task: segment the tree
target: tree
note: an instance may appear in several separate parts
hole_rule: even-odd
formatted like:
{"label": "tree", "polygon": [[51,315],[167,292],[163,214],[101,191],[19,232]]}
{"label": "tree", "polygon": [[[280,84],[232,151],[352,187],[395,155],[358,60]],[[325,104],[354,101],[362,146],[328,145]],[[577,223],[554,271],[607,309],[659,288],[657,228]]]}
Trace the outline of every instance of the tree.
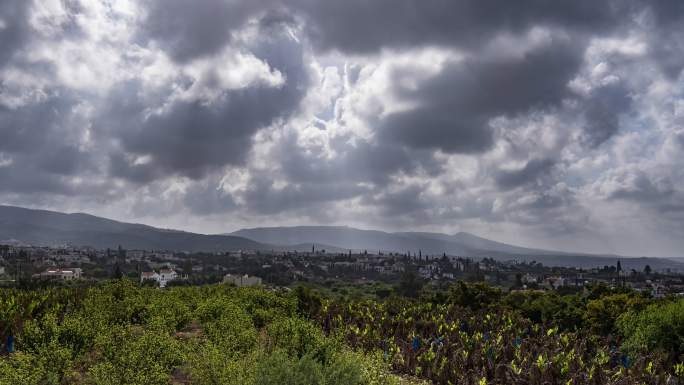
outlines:
{"label": "tree", "polygon": [[515,283],[514,287],[516,288],[520,288],[523,287],[522,276],[522,274],[520,273],[516,273],[515,276]]}
{"label": "tree", "polygon": [[628,311],[639,310],[645,306],[646,301],[641,297],[629,294],[621,293],[601,297],[597,299],[591,300],[587,303],[583,318],[586,324],[592,331],[606,335],[615,331],[615,324],[618,317]]}
{"label": "tree", "polygon": [[115,266],[113,273],[113,278],[117,279],[121,279],[123,276],[123,274],[120,267],[118,263]]}
{"label": "tree", "polygon": [[660,349],[670,354],[673,359],[684,353],[684,300],[661,304],[653,304],[641,311],[629,311],[618,318],[618,327],[625,338],[624,347],[635,354]]}
{"label": "tree", "polygon": [[188,258],[184,260],[183,265],[183,269],[182,269],[184,274],[188,275],[188,276],[192,274],[192,259],[190,258]]}
{"label": "tree", "polygon": [[417,297],[423,286],[424,282],[418,276],[414,270],[410,269],[406,269],[402,276],[399,284],[397,290],[400,294],[404,296],[413,298]]}
{"label": "tree", "polygon": [[478,283],[468,284],[460,280],[457,284],[452,285],[449,289],[449,299],[451,303],[476,310],[484,308],[501,300],[502,294],[500,290],[498,289],[483,283]]}
{"label": "tree", "polygon": [[644,268],[644,273],[648,275],[649,274],[651,274],[652,270],[650,266],[651,265],[646,265]]}

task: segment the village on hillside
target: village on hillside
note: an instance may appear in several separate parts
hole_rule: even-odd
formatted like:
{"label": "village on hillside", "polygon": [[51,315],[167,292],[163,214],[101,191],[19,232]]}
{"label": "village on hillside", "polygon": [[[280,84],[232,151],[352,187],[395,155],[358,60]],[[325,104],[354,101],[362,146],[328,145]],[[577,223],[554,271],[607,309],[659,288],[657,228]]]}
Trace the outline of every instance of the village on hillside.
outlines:
{"label": "village on hillside", "polygon": [[536,262],[499,261],[492,258],[473,258],[465,256],[437,255],[424,255],[419,251],[415,253],[372,253],[366,252],[331,253],[321,250],[278,252],[232,251],[221,253],[182,253],[167,251],[127,250],[123,248],[99,250],[93,248],[64,246],[48,247],[0,245],[0,282],[10,285],[21,280],[44,281],[100,280],[126,276],[138,280],[142,284],[159,286],[204,284],[226,282],[239,286],[263,285],[286,286],[296,282],[308,282],[326,285],[336,281],[364,283],[377,282],[392,284],[410,276],[429,285],[442,286],[454,281],[486,282],[492,285],[513,290],[577,290],[587,285],[602,284],[613,286],[625,286],[648,292],[655,298],[671,294],[684,295],[684,276],[682,272],[669,270],[655,271],[647,265],[642,271],[623,269],[619,259],[613,266],[600,266],[590,269],[545,266]]}

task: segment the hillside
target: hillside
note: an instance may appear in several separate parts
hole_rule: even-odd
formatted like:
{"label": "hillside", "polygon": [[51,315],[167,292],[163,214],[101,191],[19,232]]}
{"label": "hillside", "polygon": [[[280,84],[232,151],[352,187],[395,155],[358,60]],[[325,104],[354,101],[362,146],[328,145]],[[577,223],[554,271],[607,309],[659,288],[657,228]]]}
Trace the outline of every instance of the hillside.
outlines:
{"label": "hillside", "polygon": [[304,226],[243,229],[230,234],[210,235],[156,228],[151,226],[121,222],[81,213],[70,214],[0,205],[0,241],[38,245],[68,244],[101,248],[114,248],[120,245],[129,249],[152,249],[196,252],[200,251],[261,250],[288,251],[292,250],[307,251],[314,245],[317,250],[339,253],[349,250],[375,252],[422,253],[426,255],[440,255],[444,253],[461,256],[493,258],[499,260],[536,261],[548,266],[573,266],[587,268],[614,264],[620,258],[625,269],[643,270],[645,264],[654,269],[670,268],[684,270],[684,263],[680,260],[657,258],[631,258],[571,253],[527,248],[505,244],[462,232],[453,235],[437,233],[413,232],[392,233],[375,230],[365,230],[339,226]]}
{"label": "hillside", "polygon": [[684,269],[684,263],[664,258],[632,258],[617,256],[594,255],[528,248],[516,246],[494,241],[463,232],[452,235],[439,233],[415,232],[401,232],[393,233],[374,230],[365,230],[342,226],[297,226],[293,227],[270,227],[243,229],[229,234],[251,239],[257,242],[283,245],[292,244],[311,245],[312,243],[330,245],[340,249],[362,250],[407,253],[405,252],[439,255],[444,254],[477,257],[487,257],[499,260],[513,260],[529,262],[536,261],[548,266],[560,266],[590,268],[615,264],[619,258],[624,268],[642,270],[648,264],[654,269]]}
{"label": "hillside", "polygon": [[0,240],[17,240],[27,244],[42,245],[68,244],[101,248],[114,248],[120,245],[130,249],[147,249],[189,251],[217,251],[247,249],[264,249],[269,248],[252,240],[236,236],[208,235],[162,229],[140,224],[133,224],[115,221],[86,214],[67,214],[50,211],[28,209],[10,206],[0,206]]}

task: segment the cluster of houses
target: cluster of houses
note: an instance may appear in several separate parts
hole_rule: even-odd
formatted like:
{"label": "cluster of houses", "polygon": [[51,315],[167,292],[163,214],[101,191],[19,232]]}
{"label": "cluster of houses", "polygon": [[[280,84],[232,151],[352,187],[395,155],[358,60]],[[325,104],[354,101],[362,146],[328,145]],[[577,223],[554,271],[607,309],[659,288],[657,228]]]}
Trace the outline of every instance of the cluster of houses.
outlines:
{"label": "cluster of houses", "polygon": [[40,279],[47,279],[65,281],[69,281],[79,279],[81,279],[82,275],[82,268],[50,268],[42,272],[34,275],[33,274],[33,278]]}
{"label": "cluster of houses", "polygon": [[254,286],[258,286],[262,284],[262,279],[258,277],[252,276],[246,275],[248,274],[242,275],[234,275],[228,274],[224,276],[222,282],[225,284],[231,284],[239,287]]}
{"label": "cluster of houses", "polygon": [[[9,281],[22,271],[25,277],[32,273],[32,278],[68,281],[79,279],[86,275],[93,279],[106,279],[119,274],[132,276],[139,275],[141,282],[153,282],[160,287],[166,287],[171,282],[183,279],[209,277],[212,283],[223,277],[223,282],[241,286],[261,285],[263,278],[271,284],[287,285],[297,280],[325,282],[331,279],[348,280],[376,280],[389,283],[396,282],[406,272],[412,272],[427,282],[436,283],[460,280],[474,280],[517,289],[559,289],[597,284],[632,286],[635,290],[648,291],[657,297],[673,293],[684,293],[684,279],[680,273],[668,271],[636,273],[623,271],[620,266],[586,269],[566,267],[546,267],[539,263],[519,263],[515,261],[500,261],[489,258],[474,259],[460,256],[426,255],[419,253],[371,253],[365,252],[333,253],[317,250],[301,252],[256,252],[236,251],[196,254],[155,251],[114,249],[98,250],[92,248],[67,246],[45,247],[0,245],[0,276]],[[179,270],[188,275],[180,275]]]}
{"label": "cluster of houses", "polygon": [[[174,269],[164,268],[157,271],[142,272],[140,276],[140,283],[153,282],[161,288],[166,287],[171,281],[185,280],[189,277],[178,274]],[[232,284],[238,287],[255,286],[262,285],[262,279],[258,277],[246,275],[236,275],[226,274],[223,278],[222,282],[226,284]]]}
{"label": "cluster of houses", "polygon": [[152,271],[148,272],[141,272],[140,282],[143,283],[146,281],[152,281],[157,283],[159,287],[163,288],[166,287],[169,282],[174,281],[179,279],[183,279],[175,270],[166,268],[164,269],[160,269],[159,272]]}

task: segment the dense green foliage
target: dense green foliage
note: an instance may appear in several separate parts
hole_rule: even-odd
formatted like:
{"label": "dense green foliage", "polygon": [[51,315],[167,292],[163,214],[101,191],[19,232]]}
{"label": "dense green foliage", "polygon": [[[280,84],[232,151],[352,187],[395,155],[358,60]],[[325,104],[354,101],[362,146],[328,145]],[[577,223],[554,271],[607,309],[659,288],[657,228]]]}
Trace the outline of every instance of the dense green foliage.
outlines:
{"label": "dense green foliage", "polygon": [[319,327],[298,315],[296,296],[257,288],[237,288],[221,285],[202,287],[181,287],[164,290],[138,286],[126,279],[87,288],[23,290],[5,289],[0,291],[0,324],[3,342],[9,334],[16,337],[16,352],[0,357],[0,384],[150,384],[344,384],[396,384],[397,378],[388,374],[387,364],[373,357],[351,351],[339,338],[324,335]]}
{"label": "dense green foliage", "polygon": [[16,338],[15,352],[0,356],[0,384],[204,384],[379,385],[415,383],[421,379],[437,384],[671,384],[684,381],[684,299],[654,300],[627,290],[597,287],[564,296],[554,292],[528,291],[507,292],[482,284],[457,284],[445,291],[426,288],[404,293],[406,284],[398,291],[409,297],[363,295],[341,296],[302,287],[289,291],[271,291],[261,288],[237,288],[223,285],[166,288],[141,287],[125,279],[89,287],[21,289],[0,289],[0,337],[4,343],[9,335]]}
{"label": "dense green foliage", "polygon": [[462,283],[454,286],[447,292],[441,291],[426,293],[418,300],[399,298],[383,301],[328,301],[324,299],[311,315],[329,333],[343,333],[351,346],[369,351],[380,350],[396,372],[419,376],[438,384],[669,384],[684,380],[683,350],[684,346],[684,300],[664,300],[657,303],[635,292],[597,287],[576,294],[560,296],[556,293],[531,291],[506,293],[482,284],[468,285]]}
{"label": "dense green foliage", "polygon": [[669,353],[672,359],[681,359],[684,355],[684,299],[679,301],[653,304],[641,312],[631,311],[621,316],[617,323],[621,332],[626,337],[624,347],[629,351],[636,353],[643,351],[655,350],[659,349]]}

